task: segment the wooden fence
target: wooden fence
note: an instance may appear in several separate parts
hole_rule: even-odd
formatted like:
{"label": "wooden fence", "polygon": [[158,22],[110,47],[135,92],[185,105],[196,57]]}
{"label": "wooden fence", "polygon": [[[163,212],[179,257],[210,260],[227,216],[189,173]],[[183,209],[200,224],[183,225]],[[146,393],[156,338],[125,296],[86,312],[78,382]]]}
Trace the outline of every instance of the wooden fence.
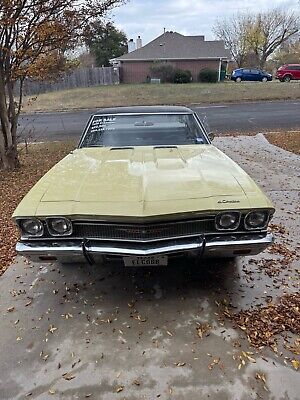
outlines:
{"label": "wooden fence", "polygon": [[[87,87],[103,85],[112,85],[120,83],[119,68],[117,67],[101,67],[99,68],[85,68],[77,69],[70,74],[64,76],[57,81],[53,83],[49,82],[37,82],[29,80],[25,82],[24,87],[24,95],[37,95],[41,93],[72,89],[75,88]],[[16,87],[16,92],[18,91],[18,87]]]}

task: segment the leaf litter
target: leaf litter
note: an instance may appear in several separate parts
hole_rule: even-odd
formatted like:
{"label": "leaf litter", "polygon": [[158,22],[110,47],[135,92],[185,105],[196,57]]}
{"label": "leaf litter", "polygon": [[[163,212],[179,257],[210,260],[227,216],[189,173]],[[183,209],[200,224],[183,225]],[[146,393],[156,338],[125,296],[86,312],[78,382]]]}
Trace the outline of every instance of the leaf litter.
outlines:
{"label": "leaf litter", "polygon": [[232,313],[226,308],[223,315],[225,315],[236,323],[239,328],[244,331],[250,344],[257,348],[261,348],[268,346],[277,352],[277,344],[276,335],[289,332],[300,336],[300,293],[284,294],[276,304],[270,302],[268,305],[249,310],[242,310],[237,313]]}
{"label": "leaf litter", "polygon": [[68,142],[29,144],[26,151],[20,147],[20,159],[21,167],[13,171],[1,171],[0,186],[0,202],[1,206],[0,223],[0,277],[13,260],[16,254],[15,249],[15,245],[19,236],[19,232],[11,218],[12,213],[22,199],[36,182],[54,165],[70,152],[75,146],[74,141],[66,141]]}

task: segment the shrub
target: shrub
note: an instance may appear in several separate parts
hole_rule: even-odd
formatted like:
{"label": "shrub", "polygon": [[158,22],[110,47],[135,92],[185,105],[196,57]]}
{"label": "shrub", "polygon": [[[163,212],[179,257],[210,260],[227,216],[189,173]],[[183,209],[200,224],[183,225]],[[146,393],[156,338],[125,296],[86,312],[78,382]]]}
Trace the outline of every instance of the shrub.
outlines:
{"label": "shrub", "polygon": [[152,78],[156,78],[160,79],[162,83],[169,83],[173,82],[174,73],[174,69],[172,65],[168,64],[160,63],[158,63],[150,67],[151,75]]}
{"label": "shrub", "polygon": [[206,68],[201,70],[198,76],[198,80],[199,82],[214,83],[218,82],[218,71],[212,69]]}
{"label": "shrub", "polygon": [[175,69],[173,77],[173,82],[176,83],[190,83],[192,79],[192,75],[190,71],[188,70]]}

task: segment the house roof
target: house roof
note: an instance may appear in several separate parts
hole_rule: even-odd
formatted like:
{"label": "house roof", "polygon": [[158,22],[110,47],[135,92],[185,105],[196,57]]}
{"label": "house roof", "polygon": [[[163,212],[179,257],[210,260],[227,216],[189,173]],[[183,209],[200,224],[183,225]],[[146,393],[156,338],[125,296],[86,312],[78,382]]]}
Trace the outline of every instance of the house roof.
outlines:
{"label": "house roof", "polygon": [[220,58],[231,59],[230,52],[226,49],[223,41],[205,41],[203,36],[185,36],[175,32],[166,32],[146,45],[136,50],[115,59],[117,61],[128,61],[151,60],[190,59],[199,59]]}

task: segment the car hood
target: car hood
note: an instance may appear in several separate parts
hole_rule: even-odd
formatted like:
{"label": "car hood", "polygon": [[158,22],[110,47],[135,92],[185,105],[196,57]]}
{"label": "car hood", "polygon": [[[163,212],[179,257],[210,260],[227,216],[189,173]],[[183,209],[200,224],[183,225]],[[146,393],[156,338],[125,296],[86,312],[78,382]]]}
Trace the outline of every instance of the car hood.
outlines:
{"label": "car hood", "polygon": [[[211,145],[193,145],[166,148],[150,147],[120,148],[93,148],[77,149],[65,158],[44,176],[25,198],[16,213],[26,215],[84,215],[129,215],[144,216],[205,210],[247,208],[253,207],[253,203],[258,207],[266,207],[270,204],[257,186],[241,168],[215,147]],[[29,199],[35,207],[34,213],[29,214],[26,210]]]}

